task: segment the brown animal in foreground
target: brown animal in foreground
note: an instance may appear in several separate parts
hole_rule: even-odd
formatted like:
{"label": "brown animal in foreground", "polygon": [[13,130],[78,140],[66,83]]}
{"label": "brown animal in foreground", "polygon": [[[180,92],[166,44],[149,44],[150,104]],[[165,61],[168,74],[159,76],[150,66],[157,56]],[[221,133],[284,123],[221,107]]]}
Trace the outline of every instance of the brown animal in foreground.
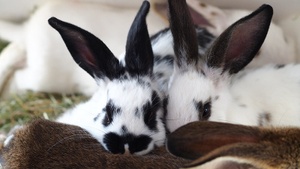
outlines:
{"label": "brown animal in foreground", "polygon": [[133,169],[137,168],[141,169],[145,168],[150,169],[160,169],[158,168],[169,169],[178,168],[189,162],[186,160],[173,156],[166,151],[164,147],[157,148],[152,152],[144,156],[140,156],[117,154],[111,154],[104,149],[97,140],[92,137],[84,130],[79,127],[63,124],[41,119],[37,119],[16,132],[9,145],[2,150],[1,155],[4,161],[3,168],[16,169],[23,169],[70,168],[74,169],[91,168],[95,168],[99,169],[103,168],[108,169]]}
{"label": "brown animal in foreground", "polygon": [[167,146],[168,150],[175,155],[189,159],[195,160],[185,168],[210,169],[225,169],[229,168],[250,169],[295,169],[300,167],[300,128],[265,128],[245,126],[226,123],[210,122],[194,122],[183,126],[169,135],[168,137]]}

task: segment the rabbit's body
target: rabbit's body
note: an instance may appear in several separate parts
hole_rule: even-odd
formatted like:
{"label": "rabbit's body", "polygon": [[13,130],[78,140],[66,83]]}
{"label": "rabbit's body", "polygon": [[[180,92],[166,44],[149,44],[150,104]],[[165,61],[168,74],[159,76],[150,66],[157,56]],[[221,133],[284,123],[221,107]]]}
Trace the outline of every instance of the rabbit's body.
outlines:
{"label": "rabbit's body", "polygon": [[[253,60],[263,43],[268,31],[273,12],[272,7],[265,5],[258,9],[249,15],[236,22],[228,28],[217,38],[204,55],[197,56],[195,33],[192,29],[192,25],[191,18],[188,14],[188,8],[180,8],[173,4],[174,8],[170,13],[171,29],[174,37],[175,63],[175,69],[170,82],[167,110],[167,127],[171,132],[183,125],[193,121],[204,120],[235,123],[248,125],[271,126],[300,126],[300,108],[299,104],[300,98],[300,65],[291,64],[289,65],[267,65],[261,68],[255,69],[241,70]],[[188,23],[181,23],[180,20],[186,20]],[[181,13],[186,13],[186,15],[180,14]]]}
{"label": "rabbit's body", "polygon": [[218,115],[224,114],[224,117],[216,116],[215,117],[213,112],[210,120],[215,121],[220,121],[247,125],[270,126],[300,126],[300,93],[296,91],[300,91],[300,65],[296,64],[290,64],[286,65],[269,65],[262,68],[238,73],[231,82],[230,90],[231,98],[231,103],[229,103],[228,109],[221,114],[222,110],[216,111]]}

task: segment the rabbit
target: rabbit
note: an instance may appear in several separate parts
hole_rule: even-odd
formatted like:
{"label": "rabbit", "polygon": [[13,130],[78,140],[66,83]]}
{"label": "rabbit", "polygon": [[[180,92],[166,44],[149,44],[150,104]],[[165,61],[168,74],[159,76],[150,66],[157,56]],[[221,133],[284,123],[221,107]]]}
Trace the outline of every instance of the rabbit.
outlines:
{"label": "rabbit", "polygon": [[248,125],[259,126],[300,126],[300,92],[300,84],[300,65],[294,64],[281,65],[271,64],[265,66],[261,68],[249,70],[242,70],[251,61],[261,46],[266,36],[273,12],[272,7],[268,5],[263,5],[251,14],[236,22],[222,33],[207,50],[205,55],[198,56],[197,51],[197,43],[195,32],[192,28],[193,24],[185,1],[177,1],[175,3],[169,0],[171,29],[174,40],[175,59],[174,72],[171,78],[167,101],[168,101],[167,107],[166,126],[170,132],[187,123],[194,121],[203,120],[225,122]]}
{"label": "rabbit", "polygon": [[59,123],[53,121],[41,119],[34,119],[15,133],[15,136],[10,143],[0,151],[0,159],[3,159],[2,163],[3,168],[16,169],[26,169],[33,168],[37,169],[56,168],[66,168],[79,169],[83,168],[112,169],[117,169],[121,168],[126,169],[132,169],[136,168],[143,169],[153,169],[157,168],[170,169],[176,169],[192,161],[173,156],[166,151],[165,147],[156,148],[155,150],[144,156],[113,154],[108,152],[99,144],[97,140],[90,135],[87,131],[77,126],[70,125]]}
{"label": "rabbit", "polygon": [[98,89],[88,101],[80,104],[60,116],[56,121],[79,126],[85,129],[102,144],[104,148],[112,153],[144,155],[150,151],[156,146],[163,146],[166,134],[164,124],[163,97],[157,86],[152,79],[154,58],[146,23],[146,17],[149,11],[150,5],[149,1],[144,1],[132,24],[128,34],[124,63],[118,60],[104,43],[93,35],[86,31],[74,25],[59,20],[53,17],[49,19],[49,24],[60,33],[67,47],[77,64],[94,78],[98,85]]}
{"label": "rabbit", "polygon": [[299,168],[300,152],[299,146],[300,142],[300,128],[284,127],[267,128],[255,126],[249,126],[226,123],[218,122],[198,121],[196,122],[192,122],[181,127],[176,130],[168,136],[166,146],[169,152],[177,156],[192,160],[195,160],[181,168],[200,169],[225,169],[229,168],[250,169],[274,169]]}
{"label": "rabbit", "polygon": [[[65,0],[63,1],[48,1],[39,5],[36,11],[32,14],[28,20],[23,23],[4,22],[3,19],[0,23],[0,37],[19,47],[18,51],[12,48],[8,48],[5,55],[0,54],[0,67],[5,71],[0,73],[1,77],[0,88],[6,88],[5,93],[1,94],[5,99],[15,93],[22,93],[27,90],[39,92],[64,93],[80,93],[90,97],[97,89],[93,79],[84,71],[75,64],[69,56],[68,52],[59,38],[47,24],[47,19],[53,16],[59,17],[91,31],[96,35],[102,38],[111,49],[114,49],[114,54],[118,56],[123,52],[126,39],[127,30],[129,29],[131,21],[134,17],[138,8],[133,6],[121,8],[117,6],[113,6],[111,2],[107,4],[92,0],[95,2]],[[167,26],[166,22],[153,12],[150,11],[149,17],[147,19],[150,24],[149,31],[152,35]],[[11,60],[7,66],[2,60]],[[22,64],[18,62],[23,60]],[[19,68],[18,64],[23,66]]]}

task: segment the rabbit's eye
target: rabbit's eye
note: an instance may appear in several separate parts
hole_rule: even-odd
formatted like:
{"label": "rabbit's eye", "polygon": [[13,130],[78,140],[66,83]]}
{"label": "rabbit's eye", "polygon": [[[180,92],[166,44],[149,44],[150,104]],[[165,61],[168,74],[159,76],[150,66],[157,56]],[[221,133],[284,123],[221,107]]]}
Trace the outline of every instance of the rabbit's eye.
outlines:
{"label": "rabbit's eye", "polygon": [[106,114],[103,120],[103,125],[105,126],[109,126],[107,125],[111,124],[112,120],[113,120],[111,114],[110,113],[106,113]]}
{"label": "rabbit's eye", "polygon": [[211,112],[211,101],[207,101],[207,102],[203,104],[203,102],[202,101],[198,102],[194,101],[195,106],[197,111],[198,111],[198,114],[199,120],[208,120],[209,116],[210,118]]}
{"label": "rabbit's eye", "polygon": [[111,100],[107,103],[107,104],[105,108],[102,110],[105,112],[105,116],[102,122],[104,126],[106,126],[110,125],[113,121],[113,119],[114,115],[120,113],[121,109],[121,108],[116,107]]}
{"label": "rabbit's eye", "polygon": [[203,109],[203,113],[202,118],[206,120],[208,120],[209,116],[210,118],[211,112],[211,102],[210,101],[206,103],[205,102]]}

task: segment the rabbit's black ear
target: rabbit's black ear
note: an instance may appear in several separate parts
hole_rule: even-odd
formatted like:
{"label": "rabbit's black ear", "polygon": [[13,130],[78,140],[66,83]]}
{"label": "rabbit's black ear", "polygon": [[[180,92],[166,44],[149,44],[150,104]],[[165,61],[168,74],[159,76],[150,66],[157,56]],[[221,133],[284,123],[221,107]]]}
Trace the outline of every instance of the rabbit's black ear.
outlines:
{"label": "rabbit's black ear", "polygon": [[268,5],[263,5],[255,11],[249,15],[241,19],[232,25],[223,32],[216,40],[212,46],[207,53],[207,61],[208,66],[212,67],[221,68],[225,71],[229,71],[230,74],[236,73],[242,69],[251,62],[263,43],[268,31],[271,21],[273,13],[272,7]]}
{"label": "rabbit's black ear", "polygon": [[128,72],[132,75],[147,75],[152,73],[153,67],[154,57],[151,44],[150,38],[148,32],[146,21],[146,17],[149,11],[150,5],[149,1],[144,1],[137,14],[132,24],[128,34],[126,46],[126,52],[125,56],[126,68]]}
{"label": "rabbit's black ear", "polygon": [[76,26],[69,23],[64,22],[52,16],[48,21],[51,26],[59,32],[63,39],[68,49],[76,63],[88,73],[95,78],[102,78],[106,77],[111,80],[118,77],[121,69],[121,67],[118,60],[103,42],[92,34]]}
{"label": "rabbit's black ear", "polygon": [[169,11],[170,19],[169,17],[170,24],[170,28],[173,36],[174,42],[174,47],[175,57],[176,63],[179,68],[182,67],[189,67],[190,64],[197,64],[198,58],[198,43],[196,34],[195,29],[192,18],[185,0],[170,0],[168,1],[169,7]]}
{"label": "rabbit's black ear", "polygon": [[189,159],[196,159],[218,148],[223,146],[241,142],[255,143],[260,140],[260,130],[256,128],[246,126],[224,123],[197,121],[199,122],[193,122],[183,126],[176,130],[167,137],[167,148],[169,152],[177,156]]}

